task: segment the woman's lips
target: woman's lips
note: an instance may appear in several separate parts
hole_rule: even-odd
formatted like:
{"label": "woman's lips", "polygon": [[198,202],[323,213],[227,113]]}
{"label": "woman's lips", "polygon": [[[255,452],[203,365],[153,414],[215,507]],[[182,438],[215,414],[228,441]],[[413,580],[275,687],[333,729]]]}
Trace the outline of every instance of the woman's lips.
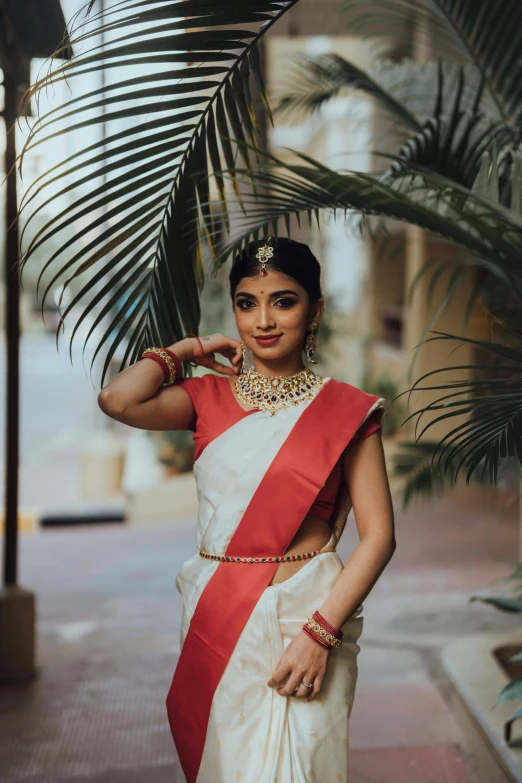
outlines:
{"label": "woman's lips", "polygon": [[282,335],[275,335],[271,336],[262,337],[260,336],[255,338],[258,344],[264,346],[271,346],[275,344],[279,340]]}

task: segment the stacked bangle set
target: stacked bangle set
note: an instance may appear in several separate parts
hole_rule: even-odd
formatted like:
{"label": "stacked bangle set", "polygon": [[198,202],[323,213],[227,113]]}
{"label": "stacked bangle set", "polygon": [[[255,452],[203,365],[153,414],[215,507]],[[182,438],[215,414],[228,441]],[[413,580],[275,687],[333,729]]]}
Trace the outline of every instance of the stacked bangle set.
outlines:
{"label": "stacked bangle set", "polygon": [[[182,363],[178,356],[167,348],[159,347],[149,347],[141,354],[140,359],[148,358],[153,360],[162,368],[164,376],[164,386],[173,384],[180,381],[182,374]],[[193,337],[197,340],[201,350],[201,356],[204,352],[203,345],[199,337],[193,334],[187,334],[184,338]]]}
{"label": "stacked bangle set", "polygon": [[317,611],[308,619],[302,629],[308,636],[321,645],[329,649],[341,647],[343,632],[333,626]]}
{"label": "stacked bangle set", "polygon": [[162,368],[164,376],[164,385],[171,385],[181,378],[182,372],[182,365],[180,360],[173,352],[166,348],[151,347],[145,350],[140,357],[140,359],[148,358],[153,360]]}

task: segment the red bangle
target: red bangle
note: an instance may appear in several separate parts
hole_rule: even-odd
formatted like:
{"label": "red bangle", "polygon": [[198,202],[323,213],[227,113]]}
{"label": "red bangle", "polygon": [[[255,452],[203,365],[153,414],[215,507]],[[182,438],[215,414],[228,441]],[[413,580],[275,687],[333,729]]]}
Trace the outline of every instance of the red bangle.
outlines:
{"label": "red bangle", "polygon": [[154,361],[162,368],[164,376],[164,382],[167,383],[170,377],[170,369],[167,363],[161,357],[156,354],[151,352],[152,353],[145,353],[139,358],[141,359],[148,358]]}
{"label": "red bangle", "polygon": [[185,338],[194,337],[198,342],[201,348],[201,356],[204,355],[204,348],[202,343],[199,337],[196,335],[192,333],[190,333],[185,335]]}
{"label": "red bangle", "polygon": [[319,612],[320,611],[315,611],[313,615],[314,619],[321,625],[330,633],[337,638],[341,639],[344,633],[339,629],[336,628],[329,623],[325,619]]}
{"label": "red bangle", "polygon": [[310,629],[305,625],[301,628],[303,632],[316,642],[322,646],[328,649],[332,649],[332,645],[329,644],[318,636]]}
{"label": "red bangle", "polygon": [[176,378],[175,382],[181,381],[183,370],[182,363],[178,356],[173,352],[167,348],[162,349],[167,353],[174,363],[176,368]]}

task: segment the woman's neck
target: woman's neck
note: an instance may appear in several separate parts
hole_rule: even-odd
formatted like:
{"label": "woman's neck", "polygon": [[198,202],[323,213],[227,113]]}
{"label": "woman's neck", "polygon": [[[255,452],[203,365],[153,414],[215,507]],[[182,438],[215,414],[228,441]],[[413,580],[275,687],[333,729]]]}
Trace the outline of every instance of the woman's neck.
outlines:
{"label": "woman's neck", "polygon": [[289,376],[294,375],[304,370],[305,367],[300,357],[293,361],[289,361],[289,357],[285,357],[280,360],[264,361],[258,357],[254,357],[254,370],[259,373],[270,376]]}

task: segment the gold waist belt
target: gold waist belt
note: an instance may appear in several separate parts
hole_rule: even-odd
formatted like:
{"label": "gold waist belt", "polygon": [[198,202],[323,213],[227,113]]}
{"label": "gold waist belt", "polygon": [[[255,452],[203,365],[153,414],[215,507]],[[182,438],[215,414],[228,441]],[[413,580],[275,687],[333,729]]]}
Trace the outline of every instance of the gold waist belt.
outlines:
{"label": "gold waist belt", "polygon": [[199,552],[200,556],[206,559],[221,562],[250,563],[277,563],[306,560],[314,557],[320,554],[328,552],[336,552],[335,548],[329,548],[300,554],[292,555],[286,555],[279,557],[245,557],[211,554],[201,549]]}

